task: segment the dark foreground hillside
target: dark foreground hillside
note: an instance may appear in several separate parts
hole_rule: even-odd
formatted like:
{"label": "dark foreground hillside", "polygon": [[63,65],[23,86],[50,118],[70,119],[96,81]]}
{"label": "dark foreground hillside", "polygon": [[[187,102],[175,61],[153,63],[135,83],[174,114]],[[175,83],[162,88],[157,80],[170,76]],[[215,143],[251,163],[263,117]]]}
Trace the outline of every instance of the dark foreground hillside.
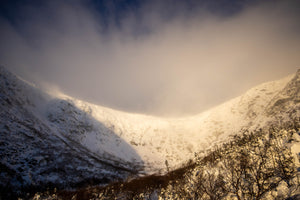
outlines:
{"label": "dark foreground hillside", "polygon": [[41,193],[36,193],[32,199],[208,199],[212,200],[227,199],[300,199],[300,177],[299,154],[295,155],[295,149],[299,149],[300,141],[300,118],[297,118],[280,126],[271,126],[264,130],[260,129],[252,132],[245,131],[243,135],[237,135],[233,136],[231,141],[213,149],[195,155],[195,159],[181,168],[170,172],[165,175],[154,175],[133,179],[126,182],[119,182],[111,184],[105,187],[96,186],[83,188],[73,191],[48,191]]}

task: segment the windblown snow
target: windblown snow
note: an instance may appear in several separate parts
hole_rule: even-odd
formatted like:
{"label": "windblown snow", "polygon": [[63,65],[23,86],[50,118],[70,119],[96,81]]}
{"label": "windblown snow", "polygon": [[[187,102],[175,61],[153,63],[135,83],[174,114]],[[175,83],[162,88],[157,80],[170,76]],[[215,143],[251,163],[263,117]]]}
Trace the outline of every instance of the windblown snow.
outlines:
{"label": "windblown snow", "polygon": [[[67,181],[78,182],[88,177],[95,176],[101,177],[122,178],[133,173],[146,174],[163,172],[167,170],[166,162],[169,168],[175,168],[194,157],[195,152],[204,152],[208,149],[229,139],[231,135],[247,130],[263,127],[269,123],[287,120],[290,115],[300,116],[299,107],[300,69],[297,73],[277,81],[265,83],[253,88],[244,94],[216,107],[197,115],[183,118],[162,118],[146,115],[122,112],[90,103],[62,94],[47,93],[7,71],[4,67],[0,67],[0,115],[1,119],[0,126],[1,133],[0,138],[0,163],[7,168],[21,174],[22,178],[29,183],[46,181],[51,182],[61,181],[65,175],[79,174]],[[285,112],[279,112],[279,106]],[[53,172],[50,168],[58,169]],[[46,173],[48,178],[43,178]]]}
{"label": "windblown snow", "polygon": [[[138,114],[128,113],[118,111],[92,104],[66,96],[60,98],[72,103],[77,107],[87,113],[125,141],[126,143],[131,145],[132,149],[140,156],[146,168],[146,173],[155,172],[166,168],[165,163],[167,159],[170,168],[178,166],[189,159],[194,157],[195,152],[203,151],[226,140],[231,134],[236,133],[243,129],[247,129],[253,126],[260,126],[268,121],[269,116],[264,115],[265,109],[270,101],[281,91],[294,76],[293,75],[280,80],[263,84],[250,90],[245,94],[210,110],[195,116],[183,118],[168,119]],[[139,160],[128,152],[119,152],[117,141],[109,141],[109,137],[101,141],[97,138],[108,133],[90,131],[92,132],[84,132],[79,142],[95,153],[99,153],[103,151],[112,152],[117,157],[130,161]]]}

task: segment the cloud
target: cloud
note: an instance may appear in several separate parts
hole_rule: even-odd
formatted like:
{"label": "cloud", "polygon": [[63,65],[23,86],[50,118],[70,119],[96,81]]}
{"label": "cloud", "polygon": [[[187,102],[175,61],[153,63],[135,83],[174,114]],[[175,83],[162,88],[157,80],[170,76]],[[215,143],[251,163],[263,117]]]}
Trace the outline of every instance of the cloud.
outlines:
{"label": "cloud", "polygon": [[71,3],[67,1],[50,1],[41,5],[28,5],[20,8],[19,18],[13,22],[4,18],[0,19],[1,32],[0,37],[0,59],[2,63],[21,76],[42,86],[54,85],[66,93],[91,102],[122,110],[167,116],[195,114],[223,102],[240,94],[253,86],[266,81],[275,80],[295,72],[300,65],[299,55],[300,49],[300,43],[298,13],[293,4],[279,1],[275,3],[266,2],[245,7],[240,11],[228,16],[218,15],[201,8],[189,14],[189,10],[181,5],[168,10],[168,5],[157,3],[146,3],[135,9],[119,14],[117,24],[115,18],[106,17],[106,26],[103,22],[103,13],[80,1]]}

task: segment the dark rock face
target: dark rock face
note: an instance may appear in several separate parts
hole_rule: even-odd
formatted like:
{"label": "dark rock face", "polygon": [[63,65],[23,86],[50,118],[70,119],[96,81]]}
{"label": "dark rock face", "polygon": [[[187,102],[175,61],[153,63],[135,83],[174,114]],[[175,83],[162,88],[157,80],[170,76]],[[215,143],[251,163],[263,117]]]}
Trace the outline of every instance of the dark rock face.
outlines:
{"label": "dark rock face", "polygon": [[279,117],[283,119],[284,118],[289,118],[291,119],[296,118],[300,116],[300,68],[292,79],[276,97],[271,101],[269,105],[266,109],[266,113],[271,116]]}

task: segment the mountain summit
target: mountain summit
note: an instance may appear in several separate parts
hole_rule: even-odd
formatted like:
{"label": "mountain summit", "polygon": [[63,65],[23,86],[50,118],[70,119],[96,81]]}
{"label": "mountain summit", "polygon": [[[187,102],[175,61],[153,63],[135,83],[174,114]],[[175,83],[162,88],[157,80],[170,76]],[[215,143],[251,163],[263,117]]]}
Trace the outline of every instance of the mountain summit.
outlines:
{"label": "mountain summit", "polygon": [[300,116],[300,70],[295,74],[277,81],[265,83],[251,89],[244,94],[207,111],[194,116],[170,119],[123,112],[85,102],[62,94],[58,95],[47,93],[7,71],[4,67],[0,67],[0,167],[1,188],[16,188],[17,191],[27,187],[36,187],[54,185],[62,188],[79,186],[85,183],[104,184],[134,176],[157,173],[164,173],[170,169],[175,169],[194,157],[195,152],[204,152],[215,146],[231,139],[232,135],[265,127],[269,125],[281,123]]}

